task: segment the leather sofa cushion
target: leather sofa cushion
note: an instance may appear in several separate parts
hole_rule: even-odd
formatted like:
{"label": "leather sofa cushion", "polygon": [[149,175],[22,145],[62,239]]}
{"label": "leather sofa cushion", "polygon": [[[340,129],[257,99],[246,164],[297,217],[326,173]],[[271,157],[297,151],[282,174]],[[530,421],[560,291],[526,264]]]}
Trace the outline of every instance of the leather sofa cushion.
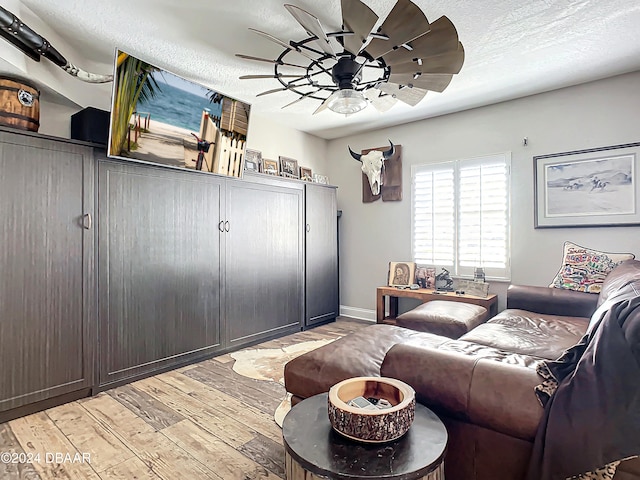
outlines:
{"label": "leather sofa cushion", "polygon": [[424,303],[413,309],[398,316],[396,320],[396,325],[402,327],[457,339],[486,320],[489,316],[486,307],[466,303],[435,300]]}
{"label": "leather sofa cushion", "polygon": [[598,295],[554,288],[524,285],[517,285],[511,284],[507,290],[507,309],[518,309],[545,314],[581,317],[590,317],[597,308]]}
{"label": "leather sofa cushion", "polygon": [[418,400],[436,412],[506,434],[530,441],[534,438],[543,410],[534,393],[534,387],[541,382],[534,368],[512,365],[489,359],[446,350],[448,343],[441,348],[432,348],[402,344],[396,345],[389,350],[381,368],[381,375],[399,379],[413,386]]}
{"label": "leather sofa cushion", "polygon": [[597,305],[600,306],[605,302],[612,293],[616,292],[624,286],[630,283],[640,281],[640,261],[636,260],[628,260],[619,265],[606,277],[602,286],[602,289],[599,295]]}
{"label": "leather sofa cushion", "polygon": [[584,334],[588,326],[589,318],[562,316],[536,313],[524,310],[508,309],[500,313],[484,324],[477,327],[460,338],[465,341],[493,347],[508,352],[551,360],[555,360],[568,348],[577,343]]}
{"label": "leather sofa cushion", "polygon": [[396,344],[409,342],[415,345],[431,346],[435,347],[447,341],[447,338],[389,325],[375,324],[348,335],[320,348],[302,355],[288,362],[284,370],[285,385],[287,392],[305,398],[328,391],[333,385],[345,379],[357,376],[380,376],[380,367],[389,349]]}

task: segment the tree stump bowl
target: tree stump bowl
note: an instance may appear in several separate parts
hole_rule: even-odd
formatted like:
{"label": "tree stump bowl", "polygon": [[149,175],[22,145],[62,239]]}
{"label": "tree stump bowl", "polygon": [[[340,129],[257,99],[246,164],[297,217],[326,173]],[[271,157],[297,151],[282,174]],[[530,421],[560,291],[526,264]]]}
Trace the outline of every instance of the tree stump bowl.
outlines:
{"label": "tree stump bowl", "polygon": [[[328,396],[328,414],[330,422],[334,430],[345,437],[361,442],[374,443],[381,443],[393,441],[403,436],[408,430],[413,422],[415,414],[415,392],[412,387],[401,381],[395,379],[383,377],[356,377],[342,381],[330,388]],[[348,405],[351,400],[360,396],[367,398],[385,399],[392,405],[390,408],[369,410]]]}

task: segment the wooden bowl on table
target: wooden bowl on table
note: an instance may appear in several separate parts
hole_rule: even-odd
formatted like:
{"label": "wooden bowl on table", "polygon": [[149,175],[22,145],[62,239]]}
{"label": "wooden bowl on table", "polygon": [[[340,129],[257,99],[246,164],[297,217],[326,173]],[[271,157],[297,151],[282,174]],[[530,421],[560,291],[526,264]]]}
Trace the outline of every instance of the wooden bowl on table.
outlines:
{"label": "wooden bowl on table", "polygon": [[[381,443],[396,440],[406,433],[414,420],[415,406],[415,392],[412,387],[401,381],[395,379],[383,377],[355,377],[340,382],[329,389],[328,400],[328,413],[330,422],[334,430],[345,437],[362,442]],[[392,405],[388,408],[361,408],[348,404],[357,397],[384,399]]]}

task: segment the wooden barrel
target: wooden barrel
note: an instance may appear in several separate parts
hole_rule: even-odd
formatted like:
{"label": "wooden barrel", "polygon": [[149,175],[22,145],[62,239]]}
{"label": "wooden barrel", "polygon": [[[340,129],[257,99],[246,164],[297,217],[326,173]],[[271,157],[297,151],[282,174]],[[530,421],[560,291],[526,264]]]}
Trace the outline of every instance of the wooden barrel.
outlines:
{"label": "wooden barrel", "polygon": [[14,79],[7,77],[0,77],[0,125],[2,125],[23,130],[38,131],[40,125],[39,121],[40,111],[39,100],[40,92],[33,86],[20,79]]}

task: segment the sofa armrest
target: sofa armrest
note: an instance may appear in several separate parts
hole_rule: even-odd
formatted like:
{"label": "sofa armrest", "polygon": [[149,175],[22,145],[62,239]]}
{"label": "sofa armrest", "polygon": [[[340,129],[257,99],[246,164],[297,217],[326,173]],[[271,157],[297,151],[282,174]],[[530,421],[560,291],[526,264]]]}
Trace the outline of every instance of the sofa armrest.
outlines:
{"label": "sofa armrest", "polygon": [[518,285],[510,285],[507,290],[507,309],[519,309],[543,314],[589,318],[595,310],[599,296],[595,294],[555,288],[534,286]]}
{"label": "sofa armrest", "polygon": [[419,401],[439,414],[460,420],[528,441],[533,441],[543,410],[534,393],[534,387],[542,382],[533,368],[511,365],[480,357],[426,347],[398,344],[388,351],[381,368],[381,375],[398,379],[412,386]]}

